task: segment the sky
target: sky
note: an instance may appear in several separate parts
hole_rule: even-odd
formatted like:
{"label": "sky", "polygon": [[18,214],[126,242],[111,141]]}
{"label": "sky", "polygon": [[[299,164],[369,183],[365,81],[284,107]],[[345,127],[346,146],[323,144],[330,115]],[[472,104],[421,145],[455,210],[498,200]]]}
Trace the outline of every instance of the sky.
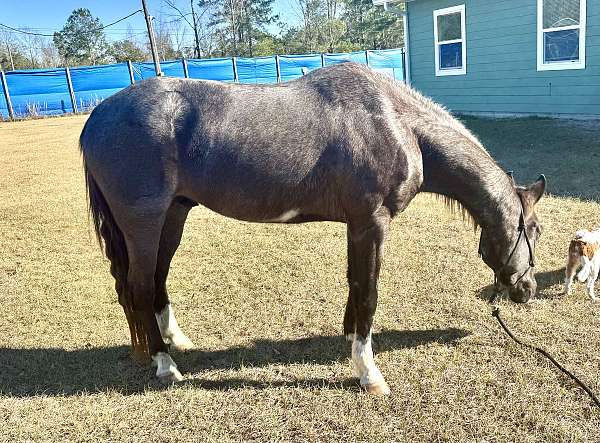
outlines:
{"label": "sky", "polygon": [[[141,8],[141,0],[0,0],[0,23],[16,28],[30,27],[36,32],[49,34],[62,29],[68,17],[73,10],[79,8],[88,8],[94,17],[99,17],[104,26]],[[107,38],[112,41],[123,38],[129,24],[131,24],[133,31],[141,36],[145,34],[146,28],[143,14],[140,13],[105,30]],[[274,12],[279,15],[282,20],[290,24],[297,24],[300,20],[292,5],[295,0],[274,0]],[[163,4],[163,0],[146,0],[151,15],[157,16],[173,12]],[[181,6],[187,5],[189,1],[177,0],[176,3]],[[271,32],[276,32],[278,28],[272,27]]]}

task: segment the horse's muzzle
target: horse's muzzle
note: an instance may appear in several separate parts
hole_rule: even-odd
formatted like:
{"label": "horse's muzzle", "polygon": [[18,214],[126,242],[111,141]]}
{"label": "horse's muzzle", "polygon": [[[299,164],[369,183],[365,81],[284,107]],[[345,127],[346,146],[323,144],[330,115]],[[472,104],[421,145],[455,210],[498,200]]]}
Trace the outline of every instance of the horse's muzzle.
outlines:
{"label": "horse's muzzle", "polygon": [[531,277],[533,278],[527,279],[523,279],[519,281],[513,286],[509,288],[509,296],[512,301],[518,303],[525,303],[532,299],[536,293],[537,289],[537,284],[535,278]]}

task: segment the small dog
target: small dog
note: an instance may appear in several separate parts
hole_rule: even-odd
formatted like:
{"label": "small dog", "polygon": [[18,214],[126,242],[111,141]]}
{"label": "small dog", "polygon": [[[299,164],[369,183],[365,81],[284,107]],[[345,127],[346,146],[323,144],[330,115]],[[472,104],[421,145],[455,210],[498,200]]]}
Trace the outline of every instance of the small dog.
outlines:
{"label": "small dog", "polygon": [[582,230],[576,232],[575,238],[570,242],[567,262],[565,276],[565,294],[571,293],[573,279],[579,266],[583,266],[577,274],[577,279],[581,282],[587,281],[587,291],[593,302],[599,300],[595,295],[594,286],[600,270],[600,229],[592,231]]}

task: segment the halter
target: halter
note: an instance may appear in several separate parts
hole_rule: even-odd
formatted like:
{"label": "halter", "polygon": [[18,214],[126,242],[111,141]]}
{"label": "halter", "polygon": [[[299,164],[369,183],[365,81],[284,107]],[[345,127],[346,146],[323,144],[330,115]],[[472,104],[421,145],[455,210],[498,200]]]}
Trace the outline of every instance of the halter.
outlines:
{"label": "halter", "polygon": [[[519,281],[524,277],[531,268],[535,267],[535,264],[533,250],[528,236],[524,218],[524,207],[522,197],[517,193],[521,205],[521,209],[518,228],[519,234],[514,246],[506,261],[501,266],[499,269],[494,271],[494,284],[497,285],[498,281],[497,276],[509,263],[519,244],[521,237],[524,237],[528,248],[529,256],[529,266],[511,286],[516,286]],[[479,255],[482,256],[481,245],[481,238],[480,240],[478,251]]]}

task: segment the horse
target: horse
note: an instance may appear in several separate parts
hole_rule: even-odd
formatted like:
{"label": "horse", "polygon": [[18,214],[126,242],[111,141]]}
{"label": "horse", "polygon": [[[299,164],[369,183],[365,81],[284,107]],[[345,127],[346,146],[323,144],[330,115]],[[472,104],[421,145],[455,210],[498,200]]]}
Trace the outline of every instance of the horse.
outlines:
{"label": "horse", "polygon": [[95,233],[110,262],[117,293],[129,326],[134,357],[157,365],[156,377],[169,383],[183,379],[169,352],[169,347],[185,351],[195,346],[179,327],[167,294],[166,282],[171,260],[179,245],[188,212],[199,204],[227,217],[261,223],[341,222],[347,224],[347,275],[349,293],[343,320],[343,333],[351,343],[353,368],[365,391],[379,396],[391,392],[373,357],[371,333],[377,302],[377,288],[384,243],[390,223],[419,192],[436,193],[464,209],[481,229],[479,253],[514,302],[526,302],[537,292],[532,262],[541,227],[534,208],[547,186],[543,175],[530,186],[519,186],[499,167],[475,136],[445,109],[404,84],[358,64],[346,63],[318,69],[296,80],[276,85],[246,85],[161,77],[138,82],[105,100],[94,109],[81,132],[80,143],[90,212]]}

